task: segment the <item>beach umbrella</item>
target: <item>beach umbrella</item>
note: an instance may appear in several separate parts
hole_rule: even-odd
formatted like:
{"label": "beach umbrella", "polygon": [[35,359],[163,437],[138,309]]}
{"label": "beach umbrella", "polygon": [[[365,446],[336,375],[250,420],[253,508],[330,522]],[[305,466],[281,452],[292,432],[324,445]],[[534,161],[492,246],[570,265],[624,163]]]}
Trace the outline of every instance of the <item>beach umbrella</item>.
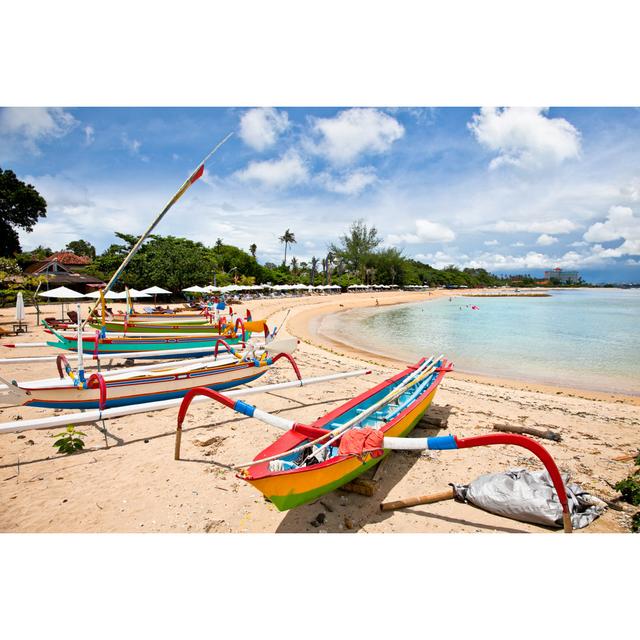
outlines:
{"label": "beach umbrella", "polygon": [[16,322],[20,324],[25,321],[26,315],[24,305],[23,294],[22,292],[18,292],[16,300],[16,309],[15,318]]}
{"label": "beach umbrella", "polygon": [[202,289],[208,293],[212,293],[221,292],[222,289],[219,287],[211,285],[206,286]]}
{"label": "beach umbrella", "polygon": [[229,292],[238,290],[240,287],[236,285],[231,284],[221,288],[221,292],[224,293],[229,293]]}
{"label": "beach umbrella", "polygon": [[153,295],[171,294],[171,291],[169,291],[160,287],[156,286],[152,286],[145,289],[141,290],[142,293]]}
{"label": "beach umbrella", "polygon": [[64,300],[77,299],[85,297],[85,295],[72,290],[66,287],[62,286],[49,290],[38,293],[38,296],[43,297],[60,299],[62,302],[61,316],[64,321]]}
{"label": "beach umbrella", "polygon": [[207,289],[196,285],[191,287],[182,289],[183,292],[202,293],[207,291]]}
{"label": "beach umbrella", "polygon": [[[110,290],[104,295],[105,299],[118,299],[122,295]],[[100,291],[95,291],[85,295],[85,297],[96,299],[100,298]]]}
{"label": "beach umbrella", "polygon": [[156,303],[156,299],[157,295],[167,295],[172,293],[167,290],[157,286],[152,286],[142,290],[142,293],[153,295],[154,299],[154,304]]}
{"label": "beach umbrella", "polygon": [[[130,288],[132,289],[129,289],[129,295],[132,299],[145,298],[151,298],[150,294],[145,293],[134,288]],[[126,294],[125,292],[125,296],[126,298]]]}

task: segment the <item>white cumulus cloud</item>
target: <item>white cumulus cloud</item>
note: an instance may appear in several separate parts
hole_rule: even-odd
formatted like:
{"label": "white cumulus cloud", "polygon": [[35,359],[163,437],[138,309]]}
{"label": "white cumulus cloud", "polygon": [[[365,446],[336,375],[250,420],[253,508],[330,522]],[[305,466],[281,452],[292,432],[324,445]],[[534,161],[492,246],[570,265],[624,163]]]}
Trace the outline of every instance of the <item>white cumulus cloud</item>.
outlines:
{"label": "white cumulus cloud", "polygon": [[308,150],[323,156],[335,165],[345,165],[354,161],[360,156],[366,154],[379,154],[388,151],[394,142],[402,137],[405,132],[404,127],[393,117],[376,109],[368,108],[352,108],[341,112],[333,118],[312,118],[312,130],[318,141],[307,143]]}
{"label": "white cumulus cloud", "polygon": [[319,181],[327,190],[332,192],[350,196],[359,194],[369,186],[377,182],[377,176],[374,168],[370,167],[366,167],[345,173],[337,178],[328,173],[324,173],[319,176]]}
{"label": "white cumulus cloud", "polygon": [[487,227],[490,230],[502,233],[512,233],[521,232],[555,234],[566,234],[579,229],[578,225],[567,219],[555,219],[553,220],[525,222],[527,221],[499,221],[494,224]]}
{"label": "white cumulus cloud", "polygon": [[9,139],[22,145],[29,151],[35,154],[39,153],[38,143],[48,140],[63,137],[79,124],[73,115],[60,108],[43,108],[39,107],[29,108],[8,107],[0,110],[0,135],[5,136]]}
{"label": "white cumulus cloud", "polygon": [[495,246],[499,244],[498,240],[494,239],[490,240],[488,240],[483,243],[486,246]]}
{"label": "white cumulus cloud", "polygon": [[392,234],[388,236],[387,241],[391,245],[401,243],[409,244],[430,243],[446,243],[455,240],[455,232],[443,224],[423,219],[417,219],[415,222],[415,232],[402,234]]}
{"label": "white cumulus cloud", "polygon": [[584,240],[591,243],[609,242],[619,240],[624,241],[617,247],[603,250],[600,254],[610,257],[621,257],[627,255],[640,255],[640,218],[636,217],[631,208],[622,206],[612,206],[609,210],[607,218],[604,222],[595,223],[583,235]]}
{"label": "white cumulus cloud", "polygon": [[510,165],[526,169],[538,169],[559,164],[568,159],[577,158],[580,153],[580,133],[573,125],[563,118],[549,118],[546,114],[548,109],[534,108],[514,108],[482,108],[479,114],[474,114],[471,121],[467,125],[479,143],[497,154],[490,164],[490,168],[494,169],[504,165]]}
{"label": "white cumulus cloud", "polygon": [[542,234],[537,238],[536,244],[543,246],[548,246],[557,243],[558,239],[556,237],[546,234]]}
{"label": "white cumulus cloud", "polygon": [[288,114],[283,111],[278,111],[273,108],[255,108],[247,111],[243,114],[240,120],[240,130],[239,134],[242,140],[249,146],[257,151],[263,151],[275,144],[280,134],[287,130],[289,126]]}
{"label": "white cumulus cloud", "polygon": [[306,182],[309,178],[308,168],[298,153],[294,150],[290,150],[278,159],[266,161],[252,161],[246,168],[235,173],[235,177],[242,182],[255,182],[269,188],[281,188]]}

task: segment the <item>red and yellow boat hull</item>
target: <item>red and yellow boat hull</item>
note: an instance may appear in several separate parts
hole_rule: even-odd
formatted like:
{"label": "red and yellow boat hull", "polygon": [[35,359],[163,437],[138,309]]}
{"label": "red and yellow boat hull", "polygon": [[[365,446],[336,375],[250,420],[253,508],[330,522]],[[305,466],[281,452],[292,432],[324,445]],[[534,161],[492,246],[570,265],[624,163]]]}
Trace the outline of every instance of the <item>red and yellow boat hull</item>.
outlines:
{"label": "red and yellow boat hull", "polygon": [[[381,461],[388,451],[383,456],[373,457],[368,453],[361,457],[339,455],[315,465],[283,471],[273,472],[268,471],[268,463],[259,463],[249,468],[246,474],[241,477],[255,487],[281,511],[287,510],[310,502],[346,484]],[[403,437],[408,435],[420,420],[429,407],[434,398],[439,384],[446,372],[443,364],[431,383],[418,398],[386,425],[382,430],[385,436]],[[347,410],[357,405],[412,371],[421,363],[410,368],[323,417],[310,426],[318,428],[324,428]],[[302,431],[298,431],[294,428],[286,433],[269,447],[255,457],[261,459],[281,453],[301,445],[309,436]]]}

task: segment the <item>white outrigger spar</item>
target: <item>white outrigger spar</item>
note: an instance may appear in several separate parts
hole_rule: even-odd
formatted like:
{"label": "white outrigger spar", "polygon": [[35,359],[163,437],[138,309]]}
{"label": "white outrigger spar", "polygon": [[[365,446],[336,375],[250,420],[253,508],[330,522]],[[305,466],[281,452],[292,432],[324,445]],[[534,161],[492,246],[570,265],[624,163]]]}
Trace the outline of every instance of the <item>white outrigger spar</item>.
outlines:
{"label": "white outrigger spar", "polygon": [[[95,423],[104,420],[135,414],[172,408],[180,405],[182,398],[173,399],[101,410],[97,409],[43,418],[8,422],[0,424],[0,435],[6,433],[14,433],[29,430],[44,429],[65,426],[69,424]],[[364,369],[354,371],[309,378],[289,382],[272,384],[230,391],[222,394],[231,397],[237,397],[317,384],[352,377],[370,374],[372,370]],[[208,397],[198,396],[191,403],[197,403],[211,401]]]}

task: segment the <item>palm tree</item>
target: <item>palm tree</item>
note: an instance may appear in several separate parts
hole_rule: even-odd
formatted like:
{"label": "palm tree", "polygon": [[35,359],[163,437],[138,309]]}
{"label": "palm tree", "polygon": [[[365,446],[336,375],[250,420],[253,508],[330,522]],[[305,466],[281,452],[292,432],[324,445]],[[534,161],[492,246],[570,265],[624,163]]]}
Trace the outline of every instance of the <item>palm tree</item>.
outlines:
{"label": "palm tree", "polygon": [[296,257],[294,256],[291,260],[291,270],[293,274],[297,276],[298,274],[298,261]]}
{"label": "palm tree", "polygon": [[284,234],[284,235],[279,238],[280,242],[285,244],[284,260],[283,264],[286,265],[287,248],[289,244],[293,244],[297,242],[294,233],[287,229]]}
{"label": "palm tree", "polygon": [[254,243],[252,244],[251,244],[249,248],[251,254],[254,259],[256,258],[257,245]]}
{"label": "palm tree", "polygon": [[311,285],[314,286],[315,280],[315,276],[316,274],[319,261],[314,255],[311,260],[311,268],[310,277]]}
{"label": "palm tree", "polygon": [[326,284],[330,285],[331,283],[331,268],[335,257],[333,253],[329,251],[326,257],[327,280]]}

